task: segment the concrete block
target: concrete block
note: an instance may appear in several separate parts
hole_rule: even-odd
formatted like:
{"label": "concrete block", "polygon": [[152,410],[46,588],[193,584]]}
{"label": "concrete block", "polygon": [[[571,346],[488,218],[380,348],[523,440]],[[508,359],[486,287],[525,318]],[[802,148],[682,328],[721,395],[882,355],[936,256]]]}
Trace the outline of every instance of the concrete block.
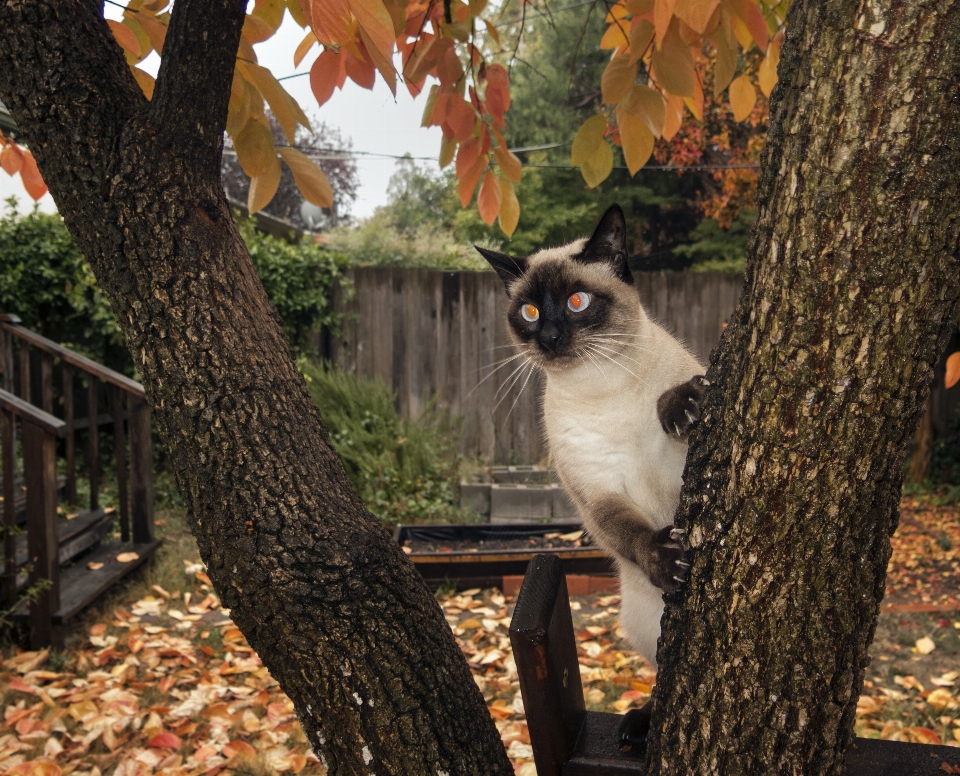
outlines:
{"label": "concrete block", "polygon": [[553,495],[552,512],[553,521],[572,520],[578,520],[580,516],[576,507],[569,495],[562,486],[556,485]]}
{"label": "concrete block", "polygon": [[496,483],[550,484],[557,480],[553,469],[532,465],[518,465],[516,466],[494,466],[490,468],[491,475]]}
{"label": "concrete block", "polygon": [[491,522],[543,521],[548,522],[552,520],[553,491],[556,486],[546,485],[495,483],[490,488],[490,507]]}
{"label": "concrete block", "polygon": [[491,510],[491,498],[490,494],[491,486],[487,483],[474,483],[460,482],[460,504],[461,508],[469,509],[481,515],[489,517]]}

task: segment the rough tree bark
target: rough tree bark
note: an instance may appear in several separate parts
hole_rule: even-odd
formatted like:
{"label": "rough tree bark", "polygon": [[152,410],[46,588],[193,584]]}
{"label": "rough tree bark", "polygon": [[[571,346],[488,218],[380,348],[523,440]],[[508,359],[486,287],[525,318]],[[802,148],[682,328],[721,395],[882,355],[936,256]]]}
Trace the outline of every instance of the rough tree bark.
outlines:
{"label": "rough tree bark", "polygon": [[957,314],[960,277],[960,4],[957,0],[797,0],[791,10],[775,94],[744,292],[709,372],[715,383],[708,397],[702,424],[692,439],[677,524],[687,528],[693,566],[690,581],[667,607],[648,763],[651,774],[834,774],[842,772],[881,598],[898,505],[906,446],[921,416],[934,365]]}
{"label": "rough tree bark", "polygon": [[176,0],[152,103],[141,94],[94,0],[0,0],[0,95],[22,129],[61,212],[110,301],[142,377],[205,563],[225,606],[296,707],[306,733],[332,773],[422,774],[513,774],[498,733],[435,599],[411,564],[353,492],[290,355],[280,327],[230,215],[219,180],[224,121],[245,5],[244,0]]}

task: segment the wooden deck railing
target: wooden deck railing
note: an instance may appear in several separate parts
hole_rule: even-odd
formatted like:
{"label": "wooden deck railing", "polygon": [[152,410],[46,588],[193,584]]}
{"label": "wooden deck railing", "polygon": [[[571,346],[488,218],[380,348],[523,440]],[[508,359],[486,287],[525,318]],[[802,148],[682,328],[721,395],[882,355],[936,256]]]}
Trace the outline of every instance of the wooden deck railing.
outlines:
{"label": "wooden deck railing", "polygon": [[[109,573],[83,580],[74,571],[69,593],[61,597],[58,580],[59,566],[80,553],[99,548],[112,529],[112,510],[101,509],[100,430],[102,425],[112,425],[117,486],[120,539],[113,556],[125,549],[147,556],[157,547],[153,539],[153,473],[150,413],[141,384],[23,327],[16,315],[0,314],[0,432],[3,458],[4,566],[3,596],[7,607],[14,606],[22,588],[24,564],[30,567],[29,584],[48,579],[51,585],[30,608],[31,640],[36,646],[58,641],[57,624],[76,613],[109,584],[137,565],[113,568]],[[62,446],[63,500],[77,506],[77,476],[85,474],[89,485],[89,501],[71,524],[56,515],[61,490],[57,475],[57,445]],[[22,484],[16,480],[16,443],[18,418],[23,451]],[[77,417],[75,388],[86,391],[86,416]],[[86,431],[85,465],[78,467],[77,434]],[[26,542],[18,541],[17,522],[26,515]],[[112,558],[108,553],[93,566],[111,565]]]}

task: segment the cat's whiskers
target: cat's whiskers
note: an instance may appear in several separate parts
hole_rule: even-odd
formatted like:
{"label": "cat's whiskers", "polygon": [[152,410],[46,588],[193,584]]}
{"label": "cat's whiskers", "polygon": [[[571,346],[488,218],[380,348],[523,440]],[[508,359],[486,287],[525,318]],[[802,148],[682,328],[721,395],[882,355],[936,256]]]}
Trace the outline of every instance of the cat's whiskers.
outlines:
{"label": "cat's whiskers", "polygon": [[599,346],[594,345],[592,348],[594,353],[598,356],[604,358],[619,367],[632,376],[642,385],[646,385],[646,381],[642,380],[639,376],[615,359],[598,349]]}
{"label": "cat's whiskers", "polygon": [[530,368],[525,379],[506,416],[505,420],[509,418],[513,410],[516,406],[537,366],[531,361],[527,361],[531,368]]}
{"label": "cat's whiskers", "polygon": [[521,358],[526,354],[520,353],[502,360],[486,367],[481,367],[481,369],[492,367],[491,371],[485,376],[467,393],[466,397],[470,396],[485,382],[492,377],[499,371],[518,358]]}
{"label": "cat's whiskers", "polygon": [[[529,358],[517,367],[510,374],[503,382],[497,390],[494,397],[495,399],[499,397],[502,391],[504,398],[509,392],[509,391],[522,375],[518,375],[530,362]],[[512,382],[510,378],[514,378]]]}
{"label": "cat's whiskers", "polygon": [[592,348],[588,347],[582,352],[603,375],[609,386],[609,376],[607,373],[605,366],[592,355]]}
{"label": "cat's whiskers", "polygon": [[592,345],[603,350],[612,355],[623,358],[634,363],[635,364],[640,367],[646,366],[643,362],[631,357],[617,349],[598,342],[593,342]]}
{"label": "cat's whiskers", "polygon": [[[500,386],[502,391],[505,386],[506,390],[493,407],[491,411],[491,415],[492,417],[500,405],[508,396],[510,392],[523,377],[523,372],[519,371],[526,367],[531,367],[530,372],[536,365],[532,361],[528,360],[510,375],[512,376],[517,375],[508,386],[505,381],[504,386]],[[501,391],[498,390],[498,396]],[[522,394],[522,387],[521,392]],[[509,412],[508,415],[509,418]]]}

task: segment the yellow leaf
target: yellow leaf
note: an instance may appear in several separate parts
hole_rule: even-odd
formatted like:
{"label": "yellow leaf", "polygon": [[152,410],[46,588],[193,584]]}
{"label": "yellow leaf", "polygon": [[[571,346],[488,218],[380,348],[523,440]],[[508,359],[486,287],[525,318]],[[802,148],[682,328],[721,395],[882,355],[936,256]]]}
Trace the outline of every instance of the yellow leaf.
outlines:
{"label": "yellow leaf", "polygon": [[608,24],[616,20],[622,19],[630,14],[622,0],[611,7],[605,19]]}
{"label": "yellow leaf", "polygon": [[138,42],[139,54],[136,58],[128,54],[128,62],[131,63],[142,61],[153,49],[150,39],[146,32],[136,19],[132,13],[124,12],[123,23],[132,31]]}
{"label": "yellow leaf", "polygon": [[656,39],[658,47],[661,45],[668,31],[674,12],[676,4],[676,0],[655,0],[654,11],[654,22],[656,33]]}
{"label": "yellow leaf", "polygon": [[694,65],[694,58],[690,47],[683,43],[678,37],[671,35],[664,40],[659,49],[654,50],[652,57],[652,66],[655,77],[661,86],[667,91],[675,95],[683,97],[694,97],[697,78]]}
{"label": "yellow leaf", "polygon": [[780,51],[782,39],[782,30],[772,39],[768,48],[766,56],[758,68],[757,72],[759,85],[761,90],[765,96],[769,97],[778,79],[778,75],[777,71],[780,55]]}
{"label": "yellow leaf", "polygon": [[[150,40],[152,48],[156,50],[158,54],[162,54],[163,47],[167,30],[167,26],[159,21],[156,17],[143,13],[139,13],[137,19]],[[145,53],[141,48],[141,53]]]}
{"label": "yellow leaf", "polygon": [[332,206],[334,198],[333,191],[325,175],[316,164],[302,153],[291,147],[282,147],[277,151],[291,169],[296,184],[306,200],[311,203],[321,207],[328,208]]}
{"label": "yellow leaf", "polygon": [[744,74],[734,80],[731,84],[729,88],[730,101],[735,121],[739,122],[749,117],[756,102],[756,92],[753,85],[750,80],[748,75]]}
{"label": "yellow leaf", "polygon": [[738,58],[738,43],[732,27],[730,18],[726,12],[721,11],[720,22],[711,39],[716,49],[716,60],[714,70],[714,79],[713,92],[715,97],[719,97],[731,82],[736,73]]}
{"label": "yellow leaf", "polygon": [[121,553],[116,556],[116,561],[120,563],[128,563],[133,561],[139,559],[140,555],[136,552],[131,551],[127,552]]}
{"label": "yellow leaf", "polygon": [[603,72],[601,81],[602,97],[603,104],[616,105],[629,92],[637,74],[637,63],[631,60],[630,54],[621,54],[613,57]]}
{"label": "yellow leaf", "polygon": [[312,27],[319,41],[324,44],[344,44],[353,39],[353,28],[351,21],[350,7],[348,0],[314,0],[310,3]]}
{"label": "yellow leaf", "polygon": [[439,159],[439,165],[442,170],[451,163],[454,158],[457,148],[457,141],[451,137],[442,136],[441,141],[441,147]]}
{"label": "yellow leaf", "polygon": [[250,110],[251,104],[248,86],[240,74],[235,70],[231,88],[231,94],[228,106],[228,113],[226,127],[228,133],[233,136],[242,130],[250,116]]}
{"label": "yellow leaf", "polygon": [[248,196],[248,209],[250,216],[263,209],[272,200],[280,184],[281,170],[279,158],[274,156],[267,170],[263,175],[251,178]]}
{"label": "yellow leaf", "polygon": [[606,140],[602,140],[589,158],[585,159],[580,166],[581,173],[589,188],[594,188],[604,181],[609,175],[612,170],[614,159],[612,149]]}
{"label": "yellow leaf", "polygon": [[253,44],[262,42],[268,39],[274,34],[275,30],[268,22],[261,18],[251,14],[245,16],[243,27],[243,34],[249,42]]}
{"label": "yellow leaf", "polygon": [[635,175],[637,171],[645,165],[651,156],[654,147],[655,137],[645,122],[627,111],[619,111],[618,116],[618,124],[624,157],[631,175]]}
{"label": "yellow leaf", "polygon": [[155,79],[150,75],[137,67],[131,66],[131,71],[135,79],[148,100],[152,99],[155,86]]}
{"label": "yellow leaf", "polygon": [[628,12],[634,16],[643,16],[654,12],[655,0],[625,0],[625,4]]}
{"label": "yellow leaf", "polygon": [[298,67],[311,48],[318,42],[316,37],[312,30],[309,30],[297,48],[294,54],[294,66]]}
{"label": "yellow leaf", "polygon": [[520,212],[520,206],[512,182],[505,179],[499,179],[501,190],[501,203],[499,215],[499,224],[502,231],[510,238],[513,234],[518,224]]}
{"label": "yellow leaf", "polygon": [[618,21],[610,25],[602,37],[599,45],[599,49],[606,50],[618,49],[629,44],[629,26],[626,22]]}
{"label": "yellow leaf", "polygon": [[949,356],[946,362],[945,385],[947,389],[952,388],[960,379],[960,352],[955,352]]}
{"label": "yellow leaf", "polygon": [[722,0],[723,4],[727,10],[737,18],[748,32],[749,36],[745,42],[735,23],[734,28],[743,47],[746,51],[751,47],[750,38],[755,42],[761,51],[766,51],[768,43],[769,34],[766,22],[756,0]]}
{"label": "yellow leaf", "polygon": [[642,19],[633,26],[630,33],[630,59],[631,63],[637,62],[646,52],[649,47],[654,35],[654,28],[652,23],[645,19]]}
{"label": "yellow leaf", "polygon": [[491,169],[485,174],[478,198],[478,210],[482,218],[486,224],[491,226],[499,213],[501,203],[501,188],[497,177]]}
{"label": "yellow leaf", "polygon": [[360,28],[360,35],[366,47],[368,56],[372,61],[377,69],[381,74],[391,91],[394,97],[396,97],[396,78],[397,74],[390,57],[385,57],[375,45],[374,42],[364,28]]}
{"label": "yellow leaf", "polygon": [[309,129],[309,121],[297,102],[283,87],[270,71],[265,68],[255,64],[238,60],[237,66],[249,82],[258,89],[269,105],[274,115],[280,124],[289,142],[294,143],[297,122]]}
{"label": "yellow leaf", "polygon": [[388,62],[392,59],[395,41],[393,21],[382,0],[349,0],[349,6],[363,31],[368,35],[373,44],[384,60]]}
{"label": "yellow leaf", "polygon": [[926,655],[934,651],[936,646],[934,642],[931,638],[925,636],[915,641],[915,647],[917,652],[922,655]]}
{"label": "yellow leaf", "polygon": [[635,84],[619,106],[618,116],[620,111],[625,111],[644,122],[655,137],[660,138],[665,123],[666,109],[664,100],[660,93],[645,85]]}
{"label": "yellow leaf", "polygon": [[250,118],[240,132],[233,137],[233,143],[241,166],[248,177],[252,178],[265,174],[268,169],[272,159],[276,154],[273,136],[268,128],[254,118]]}
{"label": "yellow leaf", "polygon": [[429,127],[439,93],[439,86],[435,84],[431,86],[431,87],[426,100],[422,116],[421,127]]}
{"label": "yellow leaf", "polygon": [[702,88],[698,78],[694,83],[694,97],[684,97],[684,102],[694,116],[699,121],[703,121],[703,117],[704,97]]}
{"label": "yellow leaf", "polygon": [[298,25],[302,28],[309,26],[309,22],[302,6],[300,0],[286,0],[286,7],[291,16]]}
{"label": "yellow leaf", "polygon": [[499,45],[500,41],[499,33],[495,26],[485,19],[483,20],[484,24],[488,33],[495,43]]}
{"label": "yellow leaf", "polygon": [[702,35],[706,29],[709,22],[720,0],[676,0],[674,14],[696,32]]}
{"label": "yellow leaf", "polygon": [[522,176],[522,165],[520,161],[516,156],[503,146],[499,146],[493,150],[497,163],[504,174],[510,181],[519,182]]}
{"label": "yellow leaf", "polygon": [[603,144],[607,125],[606,117],[602,115],[597,115],[586,120],[575,135],[572,145],[571,156],[571,165],[580,166],[586,160],[594,155],[598,147]]}
{"label": "yellow leaf", "polygon": [[270,25],[273,30],[276,30],[281,24],[286,6],[284,0],[256,0],[253,14],[262,19]]}
{"label": "yellow leaf", "polygon": [[662,133],[662,138],[668,141],[675,136],[682,123],[684,103],[683,99],[674,95],[666,95],[665,118]]}

